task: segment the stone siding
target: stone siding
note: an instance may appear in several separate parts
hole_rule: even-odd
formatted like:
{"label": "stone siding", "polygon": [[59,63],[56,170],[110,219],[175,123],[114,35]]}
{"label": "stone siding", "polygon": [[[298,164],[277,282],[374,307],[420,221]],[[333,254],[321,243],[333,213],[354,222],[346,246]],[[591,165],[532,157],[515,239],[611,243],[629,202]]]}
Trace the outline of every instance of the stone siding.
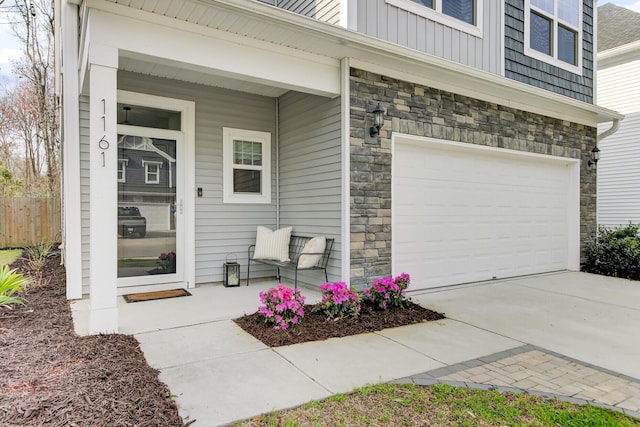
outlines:
{"label": "stone siding", "polygon": [[[391,135],[395,132],[536,153],[582,159],[580,183],[581,188],[580,209],[581,245],[596,232],[596,171],[585,167],[596,140],[596,128],[523,111],[351,68],[350,89],[351,115],[350,119],[351,175],[351,284],[358,289],[368,286],[373,279],[391,274]],[[379,137],[370,137],[368,133],[372,118],[370,112],[379,101],[385,112],[385,121]]]}

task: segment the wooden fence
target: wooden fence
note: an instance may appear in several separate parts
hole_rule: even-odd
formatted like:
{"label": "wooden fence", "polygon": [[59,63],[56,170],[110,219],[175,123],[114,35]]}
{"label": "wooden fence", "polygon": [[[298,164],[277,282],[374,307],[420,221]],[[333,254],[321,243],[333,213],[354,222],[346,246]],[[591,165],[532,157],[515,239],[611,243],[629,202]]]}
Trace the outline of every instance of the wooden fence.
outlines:
{"label": "wooden fence", "polygon": [[22,247],[44,241],[53,242],[61,240],[61,206],[59,197],[52,198],[0,198],[0,248],[11,247]]}

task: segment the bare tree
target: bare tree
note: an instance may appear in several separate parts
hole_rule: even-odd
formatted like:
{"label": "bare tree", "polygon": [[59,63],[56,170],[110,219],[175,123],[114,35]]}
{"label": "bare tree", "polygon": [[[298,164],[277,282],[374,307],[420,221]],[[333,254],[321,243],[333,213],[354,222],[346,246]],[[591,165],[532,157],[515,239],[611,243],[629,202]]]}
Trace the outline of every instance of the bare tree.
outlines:
{"label": "bare tree", "polygon": [[60,148],[57,136],[56,105],[53,82],[54,76],[53,59],[54,39],[53,5],[51,0],[7,0],[0,3],[7,12],[6,19],[22,46],[23,57],[14,64],[14,74],[20,79],[20,83],[4,97],[4,110],[9,114],[13,131],[14,143],[23,143],[25,183],[30,191],[41,187],[35,183],[44,176],[47,191],[50,195],[59,194],[60,172]]}

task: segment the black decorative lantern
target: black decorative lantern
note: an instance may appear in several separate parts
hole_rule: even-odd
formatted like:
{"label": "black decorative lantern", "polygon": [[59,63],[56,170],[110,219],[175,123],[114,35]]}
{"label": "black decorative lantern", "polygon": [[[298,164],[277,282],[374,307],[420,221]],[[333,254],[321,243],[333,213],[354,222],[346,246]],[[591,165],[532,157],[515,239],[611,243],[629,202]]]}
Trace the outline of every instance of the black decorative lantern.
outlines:
{"label": "black decorative lantern", "polygon": [[[235,287],[240,285],[240,265],[237,261],[237,257],[234,255],[227,255],[226,261],[223,265],[224,273],[224,279],[223,283],[225,287]],[[228,260],[232,256],[234,257],[233,261]]]}
{"label": "black decorative lantern", "polygon": [[588,167],[592,166],[597,167],[597,164],[600,158],[600,150],[596,145],[591,151],[590,155],[590,159],[588,162]]}
{"label": "black decorative lantern", "polygon": [[375,109],[371,112],[373,115],[373,126],[369,129],[369,133],[371,137],[378,135],[380,130],[384,124],[384,120],[383,117],[384,111],[380,105],[380,103],[378,103]]}

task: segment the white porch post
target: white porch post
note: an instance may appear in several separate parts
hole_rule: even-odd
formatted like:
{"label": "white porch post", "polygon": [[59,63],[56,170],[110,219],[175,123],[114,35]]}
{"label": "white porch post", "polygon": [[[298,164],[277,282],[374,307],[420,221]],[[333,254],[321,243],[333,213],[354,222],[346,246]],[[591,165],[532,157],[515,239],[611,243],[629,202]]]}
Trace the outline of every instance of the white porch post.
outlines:
{"label": "white porch post", "polygon": [[90,334],[118,332],[117,288],[117,124],[116,113],[117,91],[117,67],[118,61],[117,48],[95,45],[91,47],[89,68],[90,91],[90,307],[89,330]]}
{"label": "white porch post", "polygon": [[68,2],[62,2],[60,11],[63,21],[60,27],[62,42],[65,48],[62,52],[62,115],[64,121],[62,158],[63,172],[63,184],[64,234],[63,238],[67,285],[66,295],[68,299],[81,299],[83,294],[82,283],[82,243],[81,212],[80,159],[79,118],[79,79],[77,66],[78,62],[78,13],[77,6]]}

